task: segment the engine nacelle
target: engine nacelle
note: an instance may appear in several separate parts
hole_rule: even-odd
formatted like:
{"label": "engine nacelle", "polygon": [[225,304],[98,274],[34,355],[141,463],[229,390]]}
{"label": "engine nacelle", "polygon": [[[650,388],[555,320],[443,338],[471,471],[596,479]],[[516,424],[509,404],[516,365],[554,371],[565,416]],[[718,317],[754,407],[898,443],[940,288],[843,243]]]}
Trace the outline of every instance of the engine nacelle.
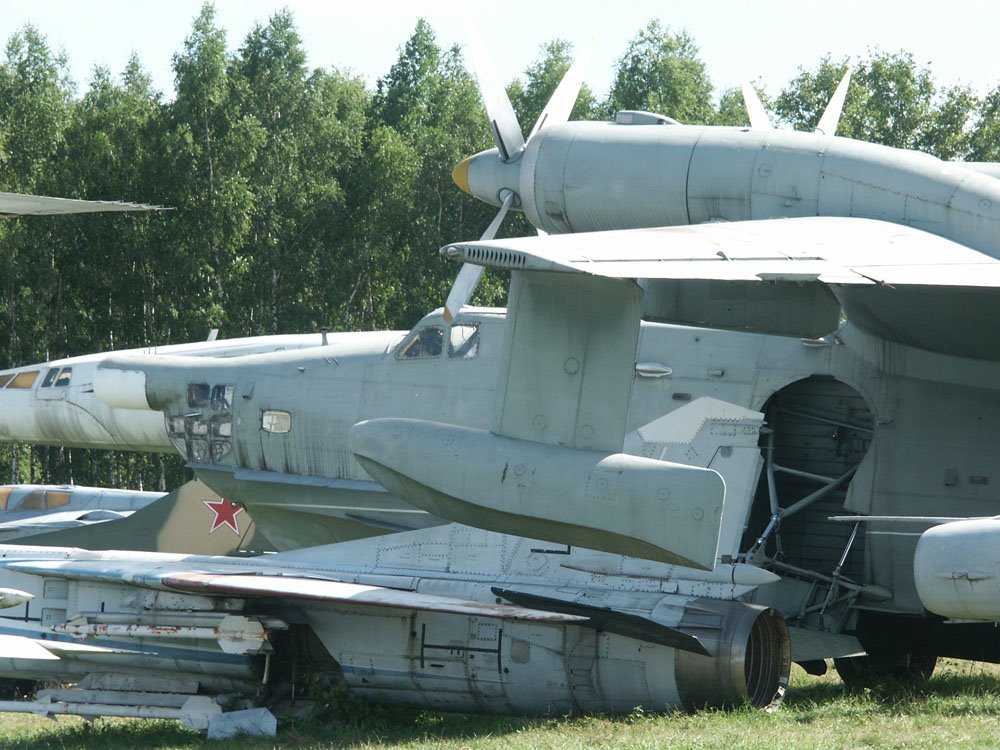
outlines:
{"label": "engine nacelle", "polygon": [[954,619],[992,621],[1000,620],[1000,518],[952,521],[929,529],[920,536],[914,556],[914,575],[917,592],[924,607],[933,613]]}
{"label": "engine nacelle", "polygon": [[687,602],[678,627],[701,637],[713,655],[706,656],[580,625],[540,625],[519,621],[489,624],[480,619],[422,612],[411,618],[390,618],[336,610],[310,613],[310,625],[341,669],[351,691],[378,703],[412,702],[430,709],[518,714],[556,714],[594,712],[626,713],[640,706],[649,710],[721,708],[749,705],[760,708],[778,704],[785,693],[791,664],[789,634],[781,615],[774,610],[741,602],[698,599]]}
{"label": "engine nacelle", "polygon": [[675,672],[677,687],[685,709],[692,710],[708,707],[735,707],[749,703],[758,709],[779,702],[787,688],[791,662],[791,649],[789,633],[783,618],[776,610],[733,601],[697,600],[686,608],[678,628],[697,635],[714,655],[707,657],[685,651],[677,651]]}

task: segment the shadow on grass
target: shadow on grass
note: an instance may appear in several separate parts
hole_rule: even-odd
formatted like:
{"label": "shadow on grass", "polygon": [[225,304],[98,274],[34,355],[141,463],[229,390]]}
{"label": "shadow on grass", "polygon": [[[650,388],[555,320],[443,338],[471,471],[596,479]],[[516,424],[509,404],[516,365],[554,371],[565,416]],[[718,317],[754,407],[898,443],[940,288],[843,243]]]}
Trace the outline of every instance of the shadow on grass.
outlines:
{"label": "shadow on grass", "polygon": [[[198,748],[204,741],[201,734],[182,728],[179,723],[170,721],[132,720],[97,720],[90,723],[71,722],[61,719],[50,723],[34,724],[21,731],[8,729],[0,739],[0,750],[64,750],[68,748],[79,748],[83,750],[115,748]],[[270,748],[274,746],[273,741],[261,746]],[[240,745],[249,749],[253,745]]]}
{"label": "shadow on grass", "polygon": [[287,724],[278,736],[293,746],[310,742],[328,742],[338,747],[367,746],[374,742],[395,743],[408,743],[426,740],[454,740],[501,736],[546,723],[546,719],[473,714],[455,714],[434,712],[410,706],[381,707],[371,705],[357,720],[306,721]]}
{"label": "shadow on grass", "polygon": [[[634,716],[515,717],[438,713],[414,707],[369,707],[326,721],[283,722],[277,738],[244,738],[208,743],[202,734],[183,729],[177,722],[141,720],[99,720],[89,724],[62,720],[58,723],[26,722],[23,732],[8,728],[0,738],[0,750],[46,750],[114,748],[211,748],[215,750],[269,750],[276,747],[285,748],[327,746],[341,748],[369,747],[377,743],[406,745],[429,741],[457,741],[503,736],[538,727],[570,729],[608,721],[625,723],[666,718],[669,714],[644,713]],[[1000,679],[997,675],[946,672],[916,686],[890,681],[861,690],[849,690],[838,680],[827,679],[796,685],[789,693],[780,712],[796,721],[806,722],[840,713],[853,716],[870,714],[919,716],[977,715],[1000,716]],[[751,709],[738,709],[732,714],[764,716]]]}
{"label": "shadow on grass", "polygon": [[269,750],[276,747],[296,747],[328,744],[339,748],[370,745],[379,742],[400,744],[425,740],[460,740],[502,735],[545,723],[545,719],[526,719],[481,715],[435,713],[408,707],[372,707],[357,721],[300,721],[282,722],[277,738],[240,737],[232,740],[208,742],[203,734],[185,729],[178,722],[142,720],[98,720],[88,724],[61,720],[57,723],[33,723],[22,732],[8,730],[0,739],[0,750],[62,750],[73,747],[83,750],[113,748],[196,748],[207,746],[215,750]]}
{"label": "shadow on grass", "polygon": [[979,714],[1000,715],[1000,679],[996,675],[947,672],[918,683],[904,683],[891,679],[860,689],[847,688],[841,681],[825,680],[797,686],[788,692],[784,707],[793,712],[840,705],[848,705],[855,709],[863,705],[869,710],[912,715],[937,715],[964,714],[972,710]]}

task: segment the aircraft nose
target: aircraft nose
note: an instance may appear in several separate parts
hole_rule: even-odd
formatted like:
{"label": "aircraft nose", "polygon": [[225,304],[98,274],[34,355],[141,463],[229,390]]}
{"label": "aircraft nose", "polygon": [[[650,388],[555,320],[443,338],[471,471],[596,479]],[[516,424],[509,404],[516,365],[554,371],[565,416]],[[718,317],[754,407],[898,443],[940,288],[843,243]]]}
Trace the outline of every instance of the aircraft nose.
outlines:
{"label": "aircraft nose", "polygon": [[452,172],[452,180],[464,193],[471,194],[469,183],[469,168],[473,158],[471,156],[464,159],[455,166]]}

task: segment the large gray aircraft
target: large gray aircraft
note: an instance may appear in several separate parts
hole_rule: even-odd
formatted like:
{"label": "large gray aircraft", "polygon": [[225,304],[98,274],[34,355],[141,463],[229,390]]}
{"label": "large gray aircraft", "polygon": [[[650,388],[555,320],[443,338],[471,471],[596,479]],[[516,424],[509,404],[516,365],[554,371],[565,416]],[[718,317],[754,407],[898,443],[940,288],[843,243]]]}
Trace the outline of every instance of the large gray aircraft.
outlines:
{"label": "large gray aircraft", "polygon": [[[227,358],[132,354],[104,356],[91,373],[94,396],[121,419],[161,419],[166,438],[209,487],[246,505],[265,535],[280,549],[354,538],[342,544],[289,551],[255,561],[15,548],[3,552],[12,637],[62,677],[103,670],[116,658],[121,685],[136,668],[121,654],[131,653],[148,668],[174,668],[145,654],[144,626],[197,627],[208,611],[236,616],[201,645],[213,658],[177,657],[185,675],[245,642],[236,679],[280,680],[271,662],[296,662],[379,701],[406,700],[437,707],[517,712],[774,703],[784,690],[791,659],[818,673],[832,657],[845,680],[857,683],[888,672],[906,680],[929,675],[938,656],[1000,661],[997,638],[995,482],[1000,469],[994,425],[1000,415],[1000,349],[988,334],[997,311],[1000,182],[984,173],[919,154],[815,133],[685,126],[648,113],[624,113],[613,123],[561,123],[549,107],[529,138],[491,109],[498,146],[459,166],[458,182],[504,211],[517,204],[547,236],[459,242],[441,251],[471,266],[511,271],[507,311],[466,307],[475,274],[462,272],[446,308],[431,313],[407,333],[346,335],[317,348]],[[72,634],[98,637],[112,624],[141,628],[94,646],[109,651],[84,659],[57,644]],[[64,580],[45,606],[45,578]]]}

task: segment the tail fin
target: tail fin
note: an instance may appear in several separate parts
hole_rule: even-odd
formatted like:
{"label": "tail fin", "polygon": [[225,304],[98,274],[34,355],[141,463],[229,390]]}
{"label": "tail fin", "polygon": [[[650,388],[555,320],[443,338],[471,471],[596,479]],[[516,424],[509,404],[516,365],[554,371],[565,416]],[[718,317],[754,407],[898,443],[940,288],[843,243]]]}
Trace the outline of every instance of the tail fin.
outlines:
{"label": "tail fin", "polygon": [[275,548],[256,530],[256,526],[245,509],[222,498],[198,480],[192,480],[152,504],[126,518],[105,523],[38,534],[18,539],[18,543],[52,546],[69,546],[90,549],[115,549],[193,554],[218,555],[271,551]]}

